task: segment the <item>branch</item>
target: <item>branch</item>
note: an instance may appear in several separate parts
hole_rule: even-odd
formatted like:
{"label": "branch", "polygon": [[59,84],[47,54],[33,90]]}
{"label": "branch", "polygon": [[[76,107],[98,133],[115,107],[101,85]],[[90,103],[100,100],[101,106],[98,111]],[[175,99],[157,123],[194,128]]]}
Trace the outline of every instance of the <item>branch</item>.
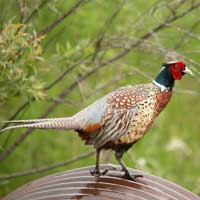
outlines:
{"label": "branch", "polygon": [[100,30],[98,34],[97,35],[97,39],[95,43],[95,51],[93,56],[93,60],[95,60],[96,57],[98,52],[99,52],[99,50],[101,46],[101,44],[104,38],[105,34],[109,27],[113,22],[116,18],[117,16],[120,12],[124,5],[126,1],[127,0],[123,0],[117,8],[113,13],[106,21],[102,28]]}
{"label": "branch", "polygon": [[80,155],[69,160],[66,160],[61,162],[55,163],[51,165],[43,166],[39,168],[27,170],[22,172],[12,173],[8,175],[0,176],[0,181],[3,181],[15,178],[17,178],[31,175],[44,172],[60,167],[68,165],[78,161],[89,157],[94,154],[95,154],[95,151],[90,151],[92,152],[88,152]]}
{"label": "branch", "polygon": [[[192,32],[184,28],[180,27],[176,25],[176,26],[169,25],[169,28],[171,26],[172,27],[178,31],[183,33],[187,36],[189,36],[193,38],[193,39],[200,40],[200,35],[192,33]],[[197,25],[195,22],[195,25],[193,29],[197,28],[200,23],[200,21],[198,21]]]}
{"label": "branch", "polygon": [[[186,39],[188,34],[187,33],[187,32],[184,34],[183,35],[174,47],[174,49],[177,49],[181,47],[185,41],[185,39]],[[198,27],[200,24],[200,20],[199,20],[193,24],[190,30],[190,32],[194,31],[197,27],[198,29]]]}
{"label": "branch", "polygon": [[[19,107],[15,113],[9,118],[9,121],[15,119],[16,117],[16,115],[17,117],[19,113],[26,108],[29,104],[29,102],[27,102],[25,103]],[[2,129],[6,127],[8,127],[6,126],[10,124],[4,124],[6,125],[2,126]]]}
{"label": "branch", "polygon": [[19,18],[20,23],[22,23],[24,18],[24,12],[25,2],[22,0],[21,1],[17,0],[16,2],[18,7],[20,19]]}
{"label": "branch", "polygon": [[32,12],[27,18],[24,22],[25,24],[29,22],[38,12],[45,4],[49,2],[49,0],[43,0],[39,6],[35,9],[32,11]]}
{"label": "branch", "polygon": [[196,9],[200,6],[200,3],[196,3],[198,4],[192,6],[184,12],[179,15],[174,16],[171,18],[168,16],[165,21],[154,28],[149,32],[145,34],[137,41],[130,44],[129,48],[126,49],[116,56],[109,60],[104,63],[106,65],[111,63],[123,57],[129,53],[132,49],[139,45],[145,40],[153,36],[153,34],[167,27],[167,25],[183,17],[192,11]]}
{"label": "branch", "polygon": [[61,16],[57,18],[50,24],[41,31],[40,32],[38,35],[38,37],[39,37],[46,34],[52,30],[54,28],[62,21],[71,14],[75,12],[77,9],[78,8],[83,4],[87,2],[87,0],[80,0],[75,4],[67,11]]}
{"label": "branch", "polygon": [[71,65],[70,67],[66,68],[66,70],[59,76],[51,83],[46,87],[45,86],[44,90],[48,90],[53,87],[59,82],[70,72],[76,67],[84,63],[91,55],[89,55],[87,56],[76,63]]}
{"label": "branch", "polygon": [[[0,146],[2,147],[1,154],[3,151],[3,149],[5,149],[9,141],[9,140],[13,134],[11,133],[14,131],[11,130],[4,141],[4,143]],[[28,107],[24,108],[22,113],[20,114],[19,118],[20,120],[28,109],[30,107],[26,106]]]}

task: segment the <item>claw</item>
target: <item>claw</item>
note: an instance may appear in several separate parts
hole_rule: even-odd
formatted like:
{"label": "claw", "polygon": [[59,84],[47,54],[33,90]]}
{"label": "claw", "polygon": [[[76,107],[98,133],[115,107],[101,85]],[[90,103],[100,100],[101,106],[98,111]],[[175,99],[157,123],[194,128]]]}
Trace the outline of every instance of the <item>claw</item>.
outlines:
{"label": "claw", "polygon": [[106,169],[111,171],[115,171],[119,170],[115,167],[113,166],[109,168]]}
{"label": "claw", "polygon": [[106,169],[102,170],[101,175],[105,175],[109,170],[107,167]]}
{"label": "claw", "polygon": [[95,168],[94,170],[90,170],[90,173],[92,176],[99,177],[106,174],[109,170],[108,168],[105,169],[100,171],[99,169]]}
{"label": "claw", "polygon": [[100,171],[95,168],[94,170],[90,170],[90,174],[93,176],[98,177],[100,176]]}
{"label": "claw", "polygon": [[129,173],[125,173],[123,177],[124,178],[132,181],[137,182],[137,178],[143,178],[143,175],[138,174],[134,175],[132,175]]}

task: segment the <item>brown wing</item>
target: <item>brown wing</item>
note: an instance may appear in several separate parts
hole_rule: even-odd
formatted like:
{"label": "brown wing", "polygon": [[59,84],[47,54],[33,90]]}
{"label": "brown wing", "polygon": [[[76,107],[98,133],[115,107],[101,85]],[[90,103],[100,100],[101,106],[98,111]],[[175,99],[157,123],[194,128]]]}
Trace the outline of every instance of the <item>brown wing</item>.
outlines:
{"label": "brown wing", "polygon": [[107,110],[103,117],[102,126],[98,135],[95,139],[95,147],[98,148],[102,147],[104,144],[110,141],[113,141],[128,133],[131,127],[131,123],[135,116],[138,112],[138,103],[144,101],[148,98],[148,90],[145,90],[143,85],[139,85],[141,86],[134,87],[130,86],[122,88],[119,89],[113,92],[111,96],[107,99],[108,106]]}

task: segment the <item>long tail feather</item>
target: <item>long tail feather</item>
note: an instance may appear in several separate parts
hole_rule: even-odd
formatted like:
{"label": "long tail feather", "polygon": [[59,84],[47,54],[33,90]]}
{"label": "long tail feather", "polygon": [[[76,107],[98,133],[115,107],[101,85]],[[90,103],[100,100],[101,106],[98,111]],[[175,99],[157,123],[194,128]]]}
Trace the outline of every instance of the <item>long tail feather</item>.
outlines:
{"label": "long tail feather", "polygon": [[0,123],[35,123],[48,121],[63,120],[67,118],[47,118],[45,119],[36,119],[22,120],[9,120],[11,121],[7,120],[0,120]]}
{"label": "long tail feather", "polygon": [[[47,119],[43,119],[47,121],[38,121],[32,120],[32,123],[25,124],[19,125],[10,126],[0,130],[0,132],[2,132],[13,129],[20,128],[26,128],[43,129],[64,129],[62,130],[69,129],[80,129],[78,121],[74,118],[72,117],[68,117],[70,118],[61,118]],[[21,120],[27,122],[30,120]],[[31,123],[31,120],[30,121]]]}

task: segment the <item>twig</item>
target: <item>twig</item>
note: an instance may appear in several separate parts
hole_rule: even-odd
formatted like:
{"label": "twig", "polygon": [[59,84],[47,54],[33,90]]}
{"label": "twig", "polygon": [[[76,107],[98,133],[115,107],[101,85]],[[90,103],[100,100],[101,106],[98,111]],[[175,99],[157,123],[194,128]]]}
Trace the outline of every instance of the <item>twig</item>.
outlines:
{"label": "twig", "polygon": [[[8,119],[11,120],[12,120],[16,118],[16,115],[17,117],[20,112],[21,114],[21,111],[25,109],[29,104],[31,102],[26,101],[28,102],[26,102],[18,108],[14,114]],[[8,123],[7,123],[3,125],[2,128],[2,129],[8,126],[10,124]]]}
{"label": "twig", "polygon": [[58,38],[59,37],[60,37],[63,32],[64,32],[66,27],[62,27],[59,31],[54,34],[52,34],[52,36],[47,39],[49,40],[45,41],[45,43],[43,47],[43,54],[46,52],[51,43],[56,42]]}
{"label": "twig", "polygon": [[91,55],[90,54],[88,55],[84,58],[80,60],[76,63],[71,65],[70,67],[66,68],[66,70],[59,76],[51,83],[46,87],[45,86],[44,90],[48,90],[54,86],[59,82],[70,72],[76,67],[84,63]]}
{"label": "twig", "polygon": [[138,41],[131,43],[129,48],[126,49],[116,56],[109,60],[105,62],[106,65],[111,63],[123,57],[127,54],[134,48],[139,45],[145,40],[149,38],[155,33],[162,29],[167,27],[167,24],[174,22],[174,21],[183,17],[195,9],[197,9],[200,5],[200,3],[197,3],[197,4],[191,7],[184,12],[179,15],[174,16],[171,18],[169,18],[169,15],[165,21],[154,28],[149,32],[143,35]]}
{"label": "twig", "polygon": [[200,92],[192,90],[184,90],[178,89],[180,90],[176,89],[175,88],[175,92],[178,93],[182,94],[195,95],[200,95]]}
{"label": "twig", "polygon": [[24,18],[24,10],[25,4],[24,0],[17,0],[16,3],[17,1],[18,10],[19,8],[20,20],[19,18],[20,23],[22,23]]}
{"label": "twig", "polygon": [[[174,49],[176,49],[180,48],[183,44],[188,34],[187,33],[187,32],[184,34],[183,35],[174,47]],[[194,31],[200,24],[200,20],[199,20],[193,24],[190,30],[190,32]]]}
{"label": "twig", "polygon": [[[1,7],[1,16],[0,17],[1,17],[0,21],[3,22],[4,22],[5,19],[7,19],[7,16],[9,12],[12,8],[12,0],[8,0],[7,2],[6,0],[6,6],[4,6],[3,10]],[[2,32],[3,28],[0,30],[0,34]],[[3,26],[3,23],[2,24]]]}
{"label": "twig", "polygon": [[76,3],[68,10],[61,16],[57,18],[50,24],[41,31],[39,32],[38,37],[39,37],[46,34],[52,30],[54,28],[62,21],[71,14],[75,12],[77,9],[78,8],[83,4],[87,2],[87,0],[80,0]]}
{"label": "twig", "polygon": [[[57,18],[50,24],[39,32],[36,37],[36,38],[38,38],[46,34],[52,30],[62,21],[71,14],[75,12],[75,10],[79,7],[84,3],[90,0],[79,0],[78,2],[67,11],[61,16]],[[23,48],[22,48],[18,50],[16,54],[17,55],[21,56],[21,52],[23,51]],[[17,33],[22,29],[20,28],[15,32]],[[35,37],[33,37],[33,41],[35,38]]]}
{"label": "twig", "polygon": [[[177,26],[168,25],[170,26],[177,30],[178,31],[183,33],[186,34],[186,35],[191,37],[197,40],[200,40],[200,35],[196,34],[193,33],[188,30],[187,30],[184,28],[182,28],[176,25]],[[193,28],[196,28],[199,23],[200,25],[200,21],[199,20],[197,24],[194,25],[197,25]]]}
{"label": "twig", "polygon": [[[2,147],[3,150],[7,145],[9,141],[9,140],[11,137],[12,136],[13,136],[12,132],[14,131],[12,130],[11,130],[8,135],[4,141],[4,142],[1,147]],[[19,119],[22,118],[22,117],[28,109],[30,107],[25,107],[27,108],[22,111],[24,112],[20,114],[22,115],[20,115]],[[2,152],[3,152],[3,151],[2,150]]]}
{"label": "twig", "polygon": [[82,101],[76,102],[71,101],[67,100],[65,100],[54,98],[49,98],[45,99],[45,101],[53,103],[51,102],[62,102],[64,106],[65,105],[70,106],[74,108],[75,107],[80,107],[84,104],[83,103]]}
{"label": "twig", "polygon": [[27,170],[22,172],[12,173],[8,175],[0,176],[0,181],[10,180],[10,179],[22,177],[44,172],[60,167],[65,166],[78,161],[89,157],[94,154],[95,154],[95,151],[91,151],[80,155],[71,159],[56,163],[55,163],[51,165],[44,166],[34,169]]}
{"label": "twig", "polygon": [[109,26],[113,23],[114,19],[116,19],[117,16],[120,12],[124,5],[126,1],[127,0],[123,0],[121,3],[113,13],[106,21],[104,25],[102,27],[97,35],[97,39],[95,43],[95,49],[92,60],[95,60],[96,57],[98,52],[99,52],[99,50],[101,46],[101,44],[104,38],[106,31],[108,31]]}
{"label": "twig", "polygon": [[49,0],[43,0],[37,8],[33,10],[31,14],[28,16],[26,20],[24,20],[24,22],[25,24],[29,22],[38,12],[45,4],[49,2]]}

